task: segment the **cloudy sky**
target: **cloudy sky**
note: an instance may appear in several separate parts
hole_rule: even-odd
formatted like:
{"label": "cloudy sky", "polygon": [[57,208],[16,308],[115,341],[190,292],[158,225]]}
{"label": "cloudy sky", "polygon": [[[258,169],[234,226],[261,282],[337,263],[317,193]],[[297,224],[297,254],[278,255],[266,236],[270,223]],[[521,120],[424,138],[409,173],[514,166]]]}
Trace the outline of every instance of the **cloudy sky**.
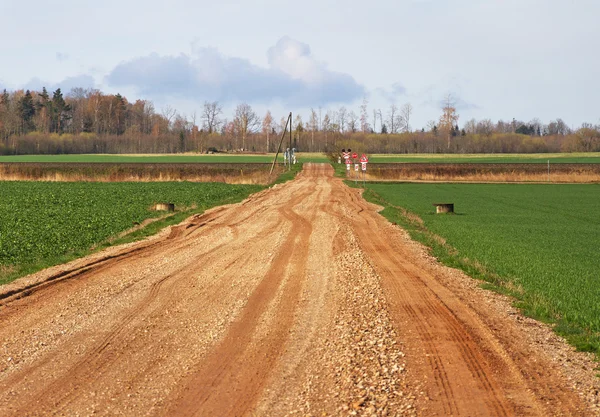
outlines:
{"label": "cloudy sky", "polygon": [[169,0],[93,0],[0,0],[0,88],[17,89],[92,87],[129,97],[151,99],[158,109],[168,104],[187,115],[201,108],[204,100],[219,100],[228,113],[240,102],[250,103],[259,114],[271,109],[276,117],[292,112],[308,117],[310,107],[334,110],[342,106],[357,113],[363,98],[367,97],[370,113],[374,107],[386,113],[391,104],[413,104],[413,128],[424,127],[429,120],[439,119],[441,98],[450,93],[456,99],[461,125],[470,118],[500,120],[540,118],[544,123],[560,117],[575,128],[583,122],[600,123],[600,3],[596,0],[389,0],[354,1],[306,0],[299,2],[267,0]]}

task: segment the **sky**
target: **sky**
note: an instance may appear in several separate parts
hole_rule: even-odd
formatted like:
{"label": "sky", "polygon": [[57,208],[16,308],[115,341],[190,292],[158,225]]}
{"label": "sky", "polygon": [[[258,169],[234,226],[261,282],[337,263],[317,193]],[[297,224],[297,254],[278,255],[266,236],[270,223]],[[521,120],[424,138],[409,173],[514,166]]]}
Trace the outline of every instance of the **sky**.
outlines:
{"label": "sky", "polygon": [[120,93],[130,100],[151,99],[158,111],[168,105],[188,117],[195,112],[199,114],[205,101],[220,101],[226,117],[231,117],[235,106],[245,101],[261,116],[269,109],[277,119],[291,111],[308,119],[310,109],[337,110],[342,106],[359,114],[362,101],[366,98],[371,119],[373,109],[381,109],[385,119],[391,105],[413,105],[411,125],[416,130],[439,118],[444,97],[451,95],[457,107],[461,127],[468,119],[517,120],[528,121],[538,117],[544,123],[560,118],[575,129],[584,122],[600,124],[600,3],[596,0],[389,0],[354,1],[306,0],[299,2],[267,0],[167,0],[93,0],[0,0],[0,88],[40,90],[42,86],[67,92],[73,87],[96,88],[108,93]]}

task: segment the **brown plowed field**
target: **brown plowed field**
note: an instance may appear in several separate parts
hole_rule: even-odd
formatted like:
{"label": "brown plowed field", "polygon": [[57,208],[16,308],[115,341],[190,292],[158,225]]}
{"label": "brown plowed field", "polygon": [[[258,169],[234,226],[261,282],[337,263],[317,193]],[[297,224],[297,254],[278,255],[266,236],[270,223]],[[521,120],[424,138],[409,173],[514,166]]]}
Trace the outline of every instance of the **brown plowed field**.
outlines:
{"label": "brown plowed field", "polygon": [[[377,208],[361,199],[359,190],[346,187],[328,165],[308,165],[295,180],[254,195],[243,203],[215,209],[146,241],[117,248],[27,277],[0,289],[0,416],[50,415],[273,416],[290,415],[582,415],[599,414],[590,393],[594,384],[579,373],[569,373],[571,369],[592,366],[540,325],[516,315],[501,297],[486,293],[456,271],[439,266],[400,230],[377,215]],[[558,358],[556,352],[569,352],[568,360]]]}

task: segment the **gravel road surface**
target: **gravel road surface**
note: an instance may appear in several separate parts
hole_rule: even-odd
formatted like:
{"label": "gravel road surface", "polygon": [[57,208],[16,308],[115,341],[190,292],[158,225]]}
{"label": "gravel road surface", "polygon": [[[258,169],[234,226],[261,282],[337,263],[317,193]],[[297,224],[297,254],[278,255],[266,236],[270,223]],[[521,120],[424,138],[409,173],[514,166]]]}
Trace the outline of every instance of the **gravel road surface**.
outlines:
{"label": "gravel road surface", "polygon": [[425,250],[380,216],[377,207],[362,200],[360,190],[347,188],[327,164],[308,164],[295,180],[255,194],[240,204],[216,208],[142,242],[111,248],[83,259],[49,269],[0,288],[0,416],[52,415],[161,416],[250,416],[439,415],[492,416],[598,415],[598,382],[591,357],[575,352],[543,325],[519,315],[504,297],[481,290],[475,282],[458,271],[440,266]]}

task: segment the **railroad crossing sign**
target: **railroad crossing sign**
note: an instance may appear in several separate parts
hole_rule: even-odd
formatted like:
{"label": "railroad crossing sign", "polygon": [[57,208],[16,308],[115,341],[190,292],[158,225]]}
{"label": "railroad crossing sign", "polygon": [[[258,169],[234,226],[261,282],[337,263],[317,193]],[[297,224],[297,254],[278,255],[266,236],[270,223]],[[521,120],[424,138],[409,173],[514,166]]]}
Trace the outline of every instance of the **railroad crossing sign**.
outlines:
{"label": "railroad crossing sign", "polygon": [[346,158],[345,163],[346,163],[347,171],[350,171],[351,165],[351,160],[348,158]]}
{"label": "railroad crossing sign", "polygon": [[363,172],[367,170],[367,166],[368,160],[367,156],[364,154],[361,155],[360,161],[362,166],[362,170]]}
{"label": "railroad crossing sign", "polygon": [[350,153],[344,150],[342,150],[342,156],[344,160],[348,160],[350,157]]}

